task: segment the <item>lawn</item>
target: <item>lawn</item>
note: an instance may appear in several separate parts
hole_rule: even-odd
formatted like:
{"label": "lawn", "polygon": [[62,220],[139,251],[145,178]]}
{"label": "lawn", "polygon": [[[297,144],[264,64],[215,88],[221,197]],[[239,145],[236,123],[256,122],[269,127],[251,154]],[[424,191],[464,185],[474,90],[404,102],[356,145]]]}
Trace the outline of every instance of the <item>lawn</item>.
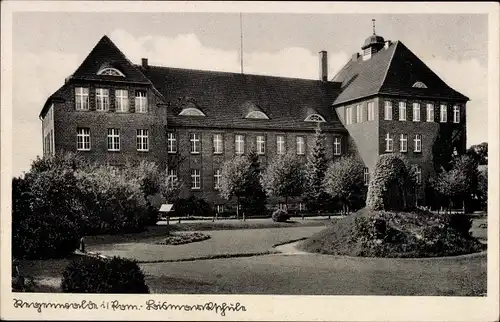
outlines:
{"label": "lawn", "polygon": [[161,263],[140,264],[147,277],[147,281],[153,293],[206,294],[210,293],[227,294],[276,294],[299,295],[430,295],[477,296],[486,292],[486,255],[475,255],[458,258],[434,259],[419,259],[347,258],[316,254],[306,255],[269,255],[253,257],[209,260],[189,262]]}
{"label": "lawn", "polygon": [[88,251],[95,251],[107,256],[118,256],[135,259],[141,262],[172,261],[199,258],[207,258],[238,255],[247,255],[268,253],[274,245],[311,236],[313,234],[325,228],[322,226],[305,227],[252,229],[248,230],[243,229],[237,230],[217,230],[204,232],[210,235],[210,239],[190,244],[176,245],[160,245],[154,244],[162,238],[150,238],[139,241],[110,244],[93,245],[88,247]]}

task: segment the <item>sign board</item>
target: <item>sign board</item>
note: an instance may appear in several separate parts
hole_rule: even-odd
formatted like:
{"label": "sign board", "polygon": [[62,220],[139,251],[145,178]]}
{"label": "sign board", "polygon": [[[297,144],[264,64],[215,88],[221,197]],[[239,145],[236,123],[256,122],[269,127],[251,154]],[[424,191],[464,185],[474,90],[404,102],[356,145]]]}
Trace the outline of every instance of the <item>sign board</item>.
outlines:
{"label": "sign board", "polygon": [[173,204],[162,204],[159,211],[162,212],[170,212],[172,210],[173,206]]}

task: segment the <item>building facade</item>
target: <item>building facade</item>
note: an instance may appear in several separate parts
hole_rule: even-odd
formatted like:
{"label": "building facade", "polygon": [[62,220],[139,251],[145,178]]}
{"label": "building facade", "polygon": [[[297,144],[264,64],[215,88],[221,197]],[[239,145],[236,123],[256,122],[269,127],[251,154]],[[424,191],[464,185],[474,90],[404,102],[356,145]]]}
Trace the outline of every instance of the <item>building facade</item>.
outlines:
{"label": "building facade", "polygon": [[356,53],[338,74],[328,81],[327,52],[320,51],[319,80],[313,80],[151,66],[145,57],[140,65],[133,65],[106,35],[101,39],[78,68],[53,95],[48,98],[41,112],[44,155],[52,155],[69,151],[81,154],[92,161],[118,166],[140,160],[153,161],[183,182],[181,197],[194,195],[217,205],[225,204],[218,191],[222,164],[236,155],[246,155],[252,150],[256,151],[264,167],[277,155],[291,152],[306,161],[318,122],[325,134],[327,156],[331,161],[348,154],[358,154],[365,164],[366,180],[381,154],[393,152],[404,153],[416,168],[422,192],[429,176],[433,173],[437,157],[442,145],[455,149],[458,153],[465,152],[465,108],[468,98],[450,88],[400,41],[390,42],[375,34],[367,38],[362,48],[363,54]]}

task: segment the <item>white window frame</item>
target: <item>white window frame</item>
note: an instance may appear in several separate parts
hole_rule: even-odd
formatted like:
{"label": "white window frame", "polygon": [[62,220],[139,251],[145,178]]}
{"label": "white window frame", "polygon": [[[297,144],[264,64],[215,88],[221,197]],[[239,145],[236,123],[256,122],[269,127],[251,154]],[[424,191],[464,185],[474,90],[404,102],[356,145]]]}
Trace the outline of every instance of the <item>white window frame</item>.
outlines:
{"label": "white window frame", "polygon": [[81,111],[88,111],[90,107],[89,96],[89,88],[87,87],[75,87],[75,109]]}
{"label": "white window frame", "polygon": [[185,108],[177,115],[184,116],[206,116],[202,111],[197,108],[189,107],[190,108]]}
{"label": "white window frame", "polygon": [[363,121],[363,105],[361,104],[357,104],[356,107],[356,123],[362,123]]}
{"label": "white window frame", "polygon": [[387,133],[386,136],[385,140],[386,142],[386,147],[385,151],[388,152],[393,152],[394,145],[393,143],[393,139],[390,135],[390,133]]}
{"label": "white window frame", "polygon": [[201,188],[201,174],[199,169],[191,169],[191,189],[194,190],[200,190]]}
{"label": "white window frame", "polygon": [[391,120],[393,119],[392,106],[392,101],[387,101],[387,99],[384,103],[384,120]]}
{"label": "white window frame", "polygon": [[350,106],[348,107],[346,107],[346,124],[348,125],[352,124],[353,119],[352,116],[352,107]]}
{"label": "white window frame", "polygon": [[297,155],[305,155],[305,137],[303,136],[297,136],[296,139],[296,151]]}
{"label": "white window frame", "polygon": [[250,111],[245,117],[245,118],[250,119],[269,119],[269,118],[264,112],[260,111]]}
{"label": "white window frame", "polygon": [[454,105],[453,110],[453,122],[456,123],[460,123],[460,106],[458,105]]}
{"label": "white window frame", "polygon": [[420,122],[420,103],[416,102],[414,102],[413,105],[413,121],[416,122]]}
{"label": "white window frame", "polygon": [[216,169],[214,175],[214,188],[215,190],[219,190],[221,187],[222,170],[220,169]]}
{"label": "white window frame", "polygon": [[115,68],[109,67],[105,68],[104,68],[98,71],[97,75],[115,76],[125,77],[125,76],[122,72]]}
{"label": "white window frame", "polygon": [[333,148],[334,155],[337,156],[341,155],[342,152],[341,139],[340,137],[334,137]]}
{"label": "white window frame", "polygon": [[167,135],[167,151],[169,154],[173,154],[177,153],[177,140],[176,133],[174,132],[168,132]]}
{"label": "white window frame", "polygon": [[125,113],[129,111],[129,107],[128,90],[124,89],[116,89],[115,92],[115,112],[120,112]]}
{"label": "white window frame", "polygon": [[90,128],[77,128],[77,150],[80,151],[90,151],[91,149]]}
{"label": "white window frame", "polygon": [[368,121],[374,121],[375,119],[375,106],[374,102],[369,102],[367,103],[368,115]]}
{"label": "white window frame", "polygon": [[426,121],[429,122],[433,122],[435,121],[434,108],[434,104],[430,103],[427,103],[426,105],[427,113],[427,117]]}
{"label": "white window frame", "polygon": [[116,128],[108,128],[107,141],[107,147],[108,151],[120,151],[120,130]]}
{"label": "white window frame", "polygon": [[308,116],[307,116],[305,120],[303,121],[310,122],[326,122],[326,121],[323,116],[322,116],[318,114],[312,114]]}
{"label": "white window frame", "polygon": [[174,183],[177,179],[178,178],[177,174],[177,170],[172,168],[173,169],[168,169],[167,176],[168,183],[170,187],[173,187]]}
{"label": "white window frame", "polygon": [[245,139],[244,135],[238,134],[236,135],[235,136],[235,154],[238,155],[243,155],[245,152]]}
{"label": "white window frame", "polygon": [[96,88],[96,110],[105,112],[109,110],[109,89],[105,88]]}
{"label": "white window frame", "polygon": [[256,138],[256,142],[257,154],[260,155],[265,155],[265,136],[263,135],[258,135]]}
{"label": "white window frame", "polygon": [[224,205],[222,204],[216,204],[216,212],[220,214],[223,213],[224,213]]}
{"label": "white window frame", "polygon": [[286,153],[285,140],[285,136],[283,135],[277,135],[276,138],[276,152],[278,155],[282,155]]}
{"label": "white window frame", "polygon": [[148,111],[147,92],[146,90],[136,90],[135,93],[135,112],[140,113],[147,113]]}
{"label": "white window frame", "polygon": [[418,152],[418,153],[422,152],[422,135],[420,134],[415,134],[414,143],[414,152]]}
{"label": "white window frame", "polygon": [[370,168],[366,167],[364,169],[363,177],[365,186],[368,186],[369,184],[370,176],[369,169]]}
{"label": "white window frame", "polygon": [[406,102],[402,101],[401,101],[399,103],[399,121],[406,121],[407,119],[407,109]]}
{"label": "white window frame", "polygon": [[418,165],[417,164],[414,168],[415,175],[416,179],[416,184],[419,185],[422,183],[422,168]]}
{"label": "white window frame", "polygon": [[222,154],[223,152],[223,135],[221,134],[214,134],[213,137],[213,153],[216,154]]}
{"label": "white window frame", "polygon": [[400,137],[400,152],[408,152],[408,138],[407,134],[401,134]]}
{"label": "white window frame", "polygon": [[196,133],[191,133],[190,136],[191,148],[190,153],[193,154],[199,154],[201,149],[201,141],[200,134]]}
{"label": "white window frame", "polygon": [[441,104],[440,107],[440,122],[443,123],[447,123],[447,105],[445,104]]}
{"label": "white window frame", "polygon": [[149,130],[147,129],[137,129],[136,134],[136,145],[137,151],[144,152],[148,152],[149,150]]}

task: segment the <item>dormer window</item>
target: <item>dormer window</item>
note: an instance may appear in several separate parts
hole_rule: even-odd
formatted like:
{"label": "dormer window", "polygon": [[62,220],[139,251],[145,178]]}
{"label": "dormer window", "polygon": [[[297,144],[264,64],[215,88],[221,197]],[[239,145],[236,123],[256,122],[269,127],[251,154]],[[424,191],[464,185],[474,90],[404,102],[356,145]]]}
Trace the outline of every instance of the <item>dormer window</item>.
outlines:
{"label": "dormer window", "polygon": [[182,110],[179,114],[181,116],[206,116],[202,111],[196,108],[190,107],[191,108],[186,108]]}
{"label": "dormer window", "polygon": [[312,114],[308,116],[304,121],[309,122],[326,122],[326,121],[321,115],[317,114]]}
{"label": "dormer window", "polygon": [[414,83],[412,87],[415,88],[429,88],[422,82],[418,81]]}
{"label": "dormer window", "polygon": [[125,77],[125,76],[122,72],[117,69],[109,67],[107,67],[98,71],[97,75],[117,76],[121,77]]}
{"label": "dormer window", "polygon": [[269,119],[269,117],[264,113],[260,111],[252,111],[247,114],[245,118],[250,119]]}

